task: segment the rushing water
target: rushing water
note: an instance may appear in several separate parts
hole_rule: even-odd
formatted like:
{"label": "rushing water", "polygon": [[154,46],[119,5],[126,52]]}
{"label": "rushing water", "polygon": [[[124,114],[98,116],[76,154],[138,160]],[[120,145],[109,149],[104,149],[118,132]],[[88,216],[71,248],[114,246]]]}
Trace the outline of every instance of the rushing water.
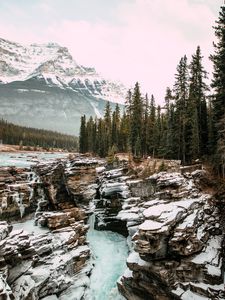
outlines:
{"label": "rushing water", "polygon": [[126,267],[126,261],[128,254],[128,248],[126,238],[119,234],[109,231],[98,231],[94,229],[94,213],[90,218],[90,228],[87,236],[93,256],[94,267],[90,278],[91,300],[120,300],[124,299],[119,293],[116,287],[116,283],[119,278],[123,273]]}
{"label": "rushing water", "polygon": [[[90,289],[88,293],[88,297],[84,300],[121,300],[125,299],[119,294],[116,283],[120,276],[123,274],[126,267],[126,261],[128,254],[127,239],[120,234],[109,231],[98,231],[94,229],[94,214],[89,218],[90,228],[87,237],[91,250],[93,267],[90,279]],[[63,158],[68,155],[64,153],[36,153],[32,152],[30,153],[0,153],[0,166],[6,166],[29,167],[35,164],[39,161],[47,161],[58,158]],[[37,226],[34,225],[34,220],[26,220],[24,222],[13,224],[14,229],[23,229],[31,233],[37,234],[46,233],[48,229]],[[72,299],[70,300],[81,299],[75,295],[80,295],[78,290],[75,286],[74,291],[71,289],[70,297],[68,296],[61,299]]]}
{"label": "rushing water", "polygon": [[[90,218],[90,228],[88,232],[87,237],[93,255],[92,260],[94,267],[91,274],[90,281],[90,291],[86,300],[121,300],[125,299],[119,294],[116,283],[120,276],[123,274],[126,267],[126,261],[128,254],[128,248],[126,238],[119,234],[108,231],[98,231],[94,229],[94,213]],[[14,224],[13,225],[14,230],[23,229],[30,233],[41,234],[48,232],[48,229],[34,225],[34,220],[27,220],[23,222]],[[79,292],[78,288],[74,287],[67,296],[61,299],[66,299],[75,300],[79,299]],[[79,280],[78,276],[77,280]]]}
{"label": "rushing water", "polygon": [[68,156],[68,154],[66,153],[54,152],[56,153],[40,152],[28,152],[24,153],[16,152],[1,152],[0,155],[0,166],[13,166],[25,168],[23,167],[29,167],[36,164],[40,161],[42,161],[47,162],[57,158],[64,158]]}

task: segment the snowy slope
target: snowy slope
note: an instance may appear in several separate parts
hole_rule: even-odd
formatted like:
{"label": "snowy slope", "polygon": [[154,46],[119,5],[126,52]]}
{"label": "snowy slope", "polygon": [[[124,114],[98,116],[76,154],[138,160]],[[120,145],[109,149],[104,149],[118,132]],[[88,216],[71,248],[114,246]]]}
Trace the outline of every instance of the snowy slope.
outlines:
{"label": "snowy slope", "polygon": [[111,107],[115,109],[115,103],[124,103],[125,95],[125,89],[123,85],[119,83],[112,82],[103,78],[96,72],[94,68],[89,68],[79,65],[72,57],[67,48],[61,46],[55,43],[44,44],[42,45],[34,44],[27,46],[1,39],[0,40],[0,117],[20,125],[30,126],[40,128],[54,130],[71,134],[79,134],[80,117],[86,113],[86,116],[101,117],[104,113],[104,109],[107,101],[112,102]]}
{"label": "snowy slope", "polygon": [[93,97],[113,102],[124,103],[126,88],[120,83],[112,82],[103,78],[96,72],[94,68],[89,68],[79,65],[72,57],[67,48],[61,46],[55,43],[41,44],[33,44],[26,46],[2,39],[0,39],[0,80],[3,83],[9,83],[15,81],[24,81],[31,78],[44,79],[47,84],[51,86],[57,86],[63,89],[71,89]]}

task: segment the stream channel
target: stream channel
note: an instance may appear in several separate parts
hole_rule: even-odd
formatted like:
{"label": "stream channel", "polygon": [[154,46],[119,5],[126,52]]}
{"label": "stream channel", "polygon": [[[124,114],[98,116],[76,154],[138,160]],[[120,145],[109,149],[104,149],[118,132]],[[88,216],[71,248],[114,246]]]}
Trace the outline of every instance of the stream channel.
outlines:
{"label": "stream channel", "polygon": [[[128,247],[126,238],[119,234],[109,231],[99,231],[94,229],[94,223],[95,217],[93,212],[89,219],[89,223],[90,227],[87,236],[92,255],[91,262],[94,266],[90,278],[90,290],[88,298],[84,300],[120,300],[125,299],[119,294],[116,283],[120,276],[124,273],[126,266],[126,260],[128,256]],[[14,230],[21,229],[38,234],[46,233],[48,229],[37,226],[34,225],[34,220],[28,220],[24,222],[13,224]],[[78,300],[76,290],[74,290],[74,297],[70,292],[69,300]]]}
{"label": "stream channel", "polygon": [[[94,266],[90,278],[90,297],[83,300],[120,300],[125,299],[119,294],[116,283],[120,276],[124,273],[126,266],[126,260],[128,256],[128,247],[126,238],[119,234],[109,231],[99,231],[94,229],[94,223],[95,217],[94,213],[90,216],[89,221],[90,227],[87,236],[92,255],[91,262]],[[28,154],[8,153],[1,153],[0,158],[0,165],[5,166],[15,165],[18,167],[28,167],[35,164],[36,160],[32,161]],[[19,223],[13,224],[14,229],[23,229],[29,232],[33,232],[36,234],[46,233],[47,228],[43,228],[34,225],[34,220],[29,220]],[[41,159],[46,161],[57,158],[65,157],[67,155],[58,153],[56,154],[45,154],[37,153],[37,160]],[[70,300],[77,300],[77,294],[75,290],[74,296],[70,294]]]}

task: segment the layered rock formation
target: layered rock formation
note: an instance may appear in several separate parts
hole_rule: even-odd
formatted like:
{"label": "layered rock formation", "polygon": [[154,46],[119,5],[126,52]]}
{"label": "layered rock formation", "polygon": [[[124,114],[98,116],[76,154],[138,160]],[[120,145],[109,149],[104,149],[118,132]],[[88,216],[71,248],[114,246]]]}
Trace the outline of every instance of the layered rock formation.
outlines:
{"label": "layered rock formation", "polygon": [[[118,283],[118,288],[125,298],[131,300],[156,299],[224,299],[224,295],[222,264],[222,247],[223,233],[221,228],[219,212],[213,202],[213,198],[210,194],[206,194],[200,189],[206,175],[204,170],[200,170],[185,174],[160,172],[144,180],[135,180],[125,176],[121,169],[113,172],[105,172],[102,176],[100,182],[100,199],[96,207],[101,207],[97,221],[97,226],[110,227],[116,219],[125,222],[129,233],[128,241],[132,238],[130,245],[131,253],[127,260],[127,270]],[[108,209],[115,205],[118,213],[114,212],[112,224],[110,222],[112,216]]]}
{"label": "layered rock formation", "polygon": [[[29,220],[28,226],[17,224],[15,229],[4,220],[0,224],[0,299],[47,299],[50,295],[55,299],[67,299],[67,292],[75,287],[80,299],[84,296],[88,286],[89,276],[92,267],[89,261],[90,250],[86,240],[86,235],[88,228],[86,211],[81,207],[80,200],[91,199],[94,189],[95,168],[101,163],[97,160],[76,158],[68,160],[57,160],[50,163],[38,163],[32,170],[15,168],[1,168],[2,179],[1,192],[1,198],[2,218],[18,217],[22,209],[21,217],[35,211],[35,223],[39,226],[34,227],[34,220]],[[17,192],[20,196],[20,201],[14,201],[13,196]],[[28,227],[27,231],[19,228]],[[40,227],[46,228],[43,232]]]}
{"label": "layered rock formation", "polygon": [[126,222],[117,218],[117,215],[122,208],[123,199],[124,199],[129,195],[129,191],[126,183],[120,180],[123,176],[125,170],[121,169],[115,169],[117,170],[105,171],[103,175],[99,177],[99,185],[97,190],[95,216],[96,216],[95,227],[98,230],[109,230],[120,233],[127,236]]}
{"label": "layered rock formation", "polygon": [[5,222],[0,223],[2,233],[0,244],[0,256],[1,260],[0,273],[0,299],[39,299],[49,295],[58,295],[74,283],[74,277],[86,264],[90,255],[90,250],[86,242],[86,233],[88,226],[84,225],[83,221],[71,221],[67,226],[63,227],[64,223],[60,220],[65,219],[66,214],[53,214],[46,216],[48,227],[57,229],[50,232],[39,234],[30,233],[23,230],[14,230]]}
{"label": "layered rock formation", "polygon": [[76,159],[73,159],[70,163],[67,169],[66,175],[67,179],[67,187],[72,195],[79,203],[88,204],[90,200],[92,200],[96,193],[96,187],[97,189],[96,180],[96,169],[103,169],[105,168],[100,166],[105,163],[104,160],[99,160],[91,158],[80,157]]}
{"label": "layered rock formation", "polygon": [[[144,179],[136,178],[127,174],[127,169],[123,168],[106,171],[99,160],[82,157],[67,160],[54,161],[49,164],[38,163],[33,169],[0,168],[1,185],[0,200],[2,217],[6,218],[25,216],[34,211],[36,225],[43,227],[45,231],[38,230],[38,235],[30,230],[26,231],[2,221],[0,227],[0,299],[58,299],[65,300],[71,297],[78,299],[88,299],[88,288],[90,284],[90,273],[92,267],[89,262],[90,250],[86,241],[88,204],[96,192],[95,206],[95,228],[102,230],[112,230],[127,236],[130,252],[127,262],[127,269],[118,282],[119,290],[125,298],[130,300],[153,299],[224,299],[222,263],[222,250],[223,233],[219,211],[214,202],[209,181],[204,170],[198,170],[188,174],[183,168],[182,173],[173,172],[169,173],[161,172]],[[21,201],[14,200],[18,192]],[[99,175],[96,185],[96,170]],[[207,186],[207,193],[203,192]],[[34,229],[33,223],[29,225]]]}
{"label": "layered rock formation", "polygon": [[34,173],[29,170],[30,169],[11,167],[0,167],[0,219],[13,218],[17,218],[21,217],[22,219],[23,215],[32,211],[33,184],[34,180]]}

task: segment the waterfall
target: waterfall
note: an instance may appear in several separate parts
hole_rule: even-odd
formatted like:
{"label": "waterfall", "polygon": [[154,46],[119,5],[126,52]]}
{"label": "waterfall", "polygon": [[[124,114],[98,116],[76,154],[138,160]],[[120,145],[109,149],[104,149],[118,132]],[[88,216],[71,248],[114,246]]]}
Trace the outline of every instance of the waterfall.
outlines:
{"label": "waterfall", "polygon": [[15,192],[15,194],[11,197],[13,197],[13,201],[17,203],[18,207],[19,207],[21,219],[23,216],[25,211],[25,207],[23,203],[23,193]]}
{"label": "waterfall", "polygon": [[90,227],[89,228],[89,234],[90,232],[90,231],[94,230],[95,216],[94,212],[92,215],[91,213],[91,216],[89,218],[88,223]]}

